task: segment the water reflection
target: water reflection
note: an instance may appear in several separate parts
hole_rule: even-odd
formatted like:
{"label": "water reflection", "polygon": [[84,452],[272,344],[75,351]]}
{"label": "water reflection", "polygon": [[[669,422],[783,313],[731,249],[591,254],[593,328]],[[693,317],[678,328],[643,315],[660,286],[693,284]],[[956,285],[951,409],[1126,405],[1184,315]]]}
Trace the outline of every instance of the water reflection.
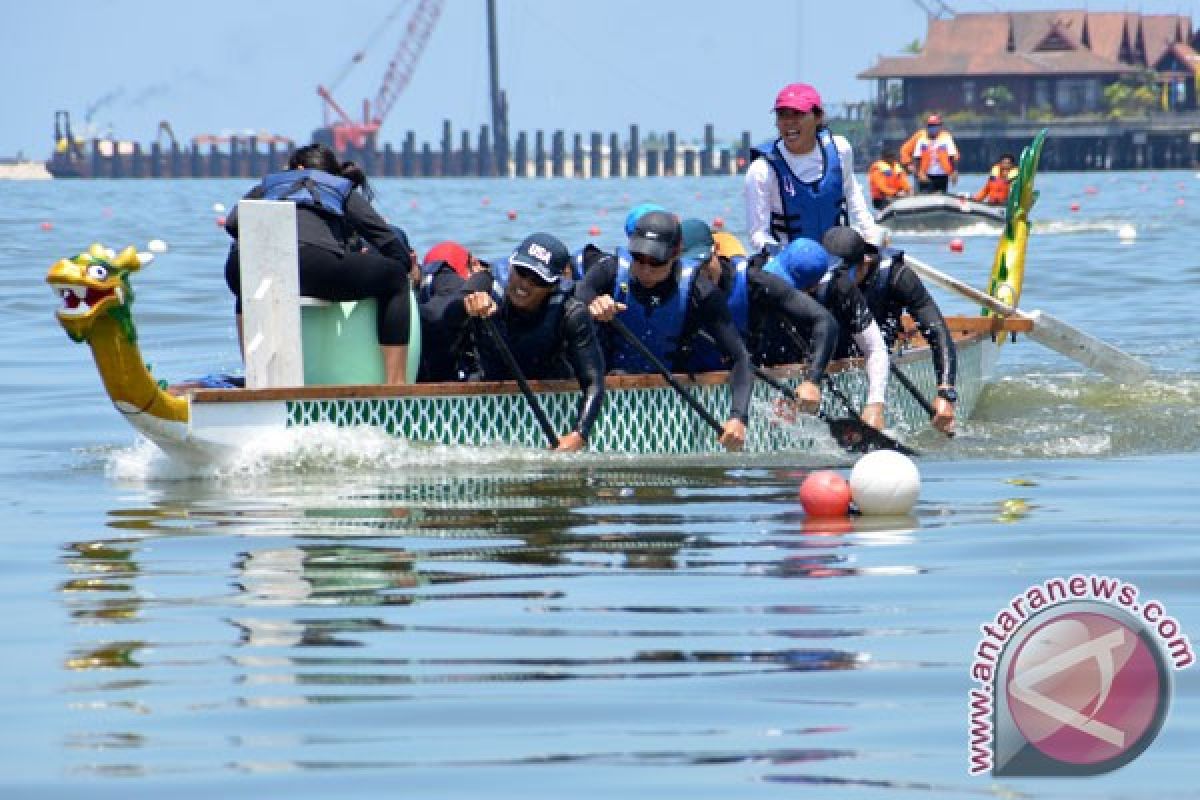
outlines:
{"label": "water reflection", "polygon": [[[912,544],[917,520],[808,519],[798,510],[792,473],[778,469],[730,470],[691,468],[667,471],[592,468],[546,474],[324,481],[275,479],[236,487],[202,483],[150,486],[108,517],[106,533],[65,549],[62,594],[82,640],[63,660],[71,673],[133,673],[70,687],[73,707],[90,709],[68,746],[121,759],[98,759],[85,769],[98,774],[134,774],[176,767],[163,719],[183,712],[212,734],[206,755],[180,769],[315,770],[463,765],[799,763],[856,756],[835,745],[704,744],[661,704],[684,702],[702,718],[715,696],[734,687],[762,698],[806,692],[807,675],[921,667],[872,655],[873,643],[930,634],[867,615],[855,591],[815,594],[805,579],[920,574],[921,569],[889,554]],[[376,707],[402,703],[406,713],[441,731],[450,719],[465,741],[462,751],[424,749],[398,760],[389,744],[412,742],[416,729],[375,736]],[[833,708],[857,708],[862,698],[837,687],[814,702],[804,737],[826,737],[846,728]],[[628,738],[646,727],[689,745],[642,748]],[[623,721],[606,733],[591,731],[587,719],[601,706]],[[564,725],[598,744],[563,748],[556,733]],[[527,736],[497,751],[493,732],[511,724]],[[367,754],[348,756],[344,745],[365,741]],[[562,714],[578,703],[581,716]]]}

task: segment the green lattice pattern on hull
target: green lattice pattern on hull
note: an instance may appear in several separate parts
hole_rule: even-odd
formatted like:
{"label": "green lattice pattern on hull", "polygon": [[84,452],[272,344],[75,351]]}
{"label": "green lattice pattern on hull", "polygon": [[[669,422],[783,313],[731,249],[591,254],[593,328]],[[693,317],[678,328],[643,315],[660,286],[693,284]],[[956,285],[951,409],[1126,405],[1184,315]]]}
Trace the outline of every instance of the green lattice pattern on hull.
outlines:
{"label": "green lattice pattern on hull", "polygon": [[[508,445],[535,448],[546,447],[546,440],[522,394],[481,395],[290,401],[287,405],[289,426],[332,423],[341,427],[372,426],[411,441],[460,446]],[[714,433],[670,388],[609,390],[601,417],[592,431],[589,449],[594,452],[640,454],[702,454],[722,451]],[[773,411],[778,394],[760,381],[755,385],[753,409],[746,450],[755,453],[812,450],[822,426],[793,424],[779,419]],[[959,417],[969,415],[978,397],[981,368],[981,345],[959,348]],[[895,380],[888,385],[888,425],[904,430],[920,430],[928,423],[922,408]],[[538,394],[540,401],[555,431],[563,434],[574,426],[580,396],[577,391]],[[729,407],[729,388],[722,386],[692,387],[691,391],[718,420],[725,420]],[[866,394],[866,376],[860,369],[839,373],[834,380],[860,409]],[[934,397],[936,381],[929,358],[902,367],[928,398]],[[830,416],[846,416],[846,411],[827,391],[822,408]],[[798,380],[785,381],[794,387]]]}

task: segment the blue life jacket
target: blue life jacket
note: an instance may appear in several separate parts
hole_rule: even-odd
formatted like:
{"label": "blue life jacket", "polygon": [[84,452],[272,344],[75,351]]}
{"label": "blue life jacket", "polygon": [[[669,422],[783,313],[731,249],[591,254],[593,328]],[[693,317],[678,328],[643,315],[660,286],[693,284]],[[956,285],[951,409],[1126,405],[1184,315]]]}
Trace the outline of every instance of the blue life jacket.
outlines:
{"label": "blue life jacket", "polygon": [[344,216],[346,199],[354,188],[354,184],[348,179],[318,170],[301,169],[269,174],[261,182],[265,200],[286,200],[319,211],[340,217]]}
{"label": "blue life jacket", "polygon": [[[568,302],[575,302],[571,290],[559,285],[546,300],[536,324],[526,327],[515,328],[507,323],[510,311],[502,305],[500,312],[493,317],[501,334],[525,376],[532,380],[568,379],[574,375],[565,352],[565,341],[562,335],[562,325]],[[479,339],[480,363],[485,380],[510,380],[514,378],[490,337],[484,336]]]}
{"label": "blue life jacket", "polygon": [[580,248],[572,254],[570,261],[573,281],[582,280],[585,271],[584,267],[583,258],[585,248]]}
{"label": "blue life jacket", "polygon": [[[743,341],[748,341],[750,322],[750,309],[748,285],[748,259],[743,256],[733,256],[730,260],[733,271],[733,281],[727,297],[728,308],[735,326]],[[695,342],[690,362],[691,372],[704,372],[730,369],[731,360],[714,344],[702,339]]]}
{"label": "blue life jacket", "polygon": [[820,242],[825,232],[837,225],[846,224],[848,218],[845,205],[842,163],[832,136],[827,128],[821,126],[816,133],[824,164],[823,174],[817,181],[806,183],[799,180],[791,170],[779,148],[779,139],[760,145],[752,150],[752,154],[766,158],[776,177],[783,212],[771,211],[771,232],[780,243],[785,244],[797,238],[804,237]]}
{"label": "blue life jacket", "polygon": [[[630,290],[632,261],[626,248],[617,248],[618,267],[613,294],[614,300],[628,307],[617,315],[629,329],[658,359],[674,369],[680,342],[687,316],[690,291],[696,273],[695,269],[679,268],[677,293],[660,305],[649,309],[636,299]],[[608,368],[632,374],[645,374],[655,372],[655,368],[623,337],[613,336],[611,340],[611,356]]]}

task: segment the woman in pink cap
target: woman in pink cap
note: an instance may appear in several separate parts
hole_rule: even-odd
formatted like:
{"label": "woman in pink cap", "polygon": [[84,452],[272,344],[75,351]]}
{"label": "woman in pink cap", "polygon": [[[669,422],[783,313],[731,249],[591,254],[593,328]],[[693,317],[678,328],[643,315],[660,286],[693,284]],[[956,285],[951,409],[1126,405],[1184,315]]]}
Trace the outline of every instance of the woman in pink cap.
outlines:
{"label": "woman in pink cap", "polygon": [[752,150],[752,160],[745,177],[744,194],[748,229],[752,251],[776,250],[797,238],[807,238],[819,242],[826,231],[839,224],[849,224],[864,235],[877,235],[877,225],[854,173],[852,147],[845,138],[831,133],[824,125],[820,94],[811,85],[793,82],[778,92],[774,107],[778,137]]}

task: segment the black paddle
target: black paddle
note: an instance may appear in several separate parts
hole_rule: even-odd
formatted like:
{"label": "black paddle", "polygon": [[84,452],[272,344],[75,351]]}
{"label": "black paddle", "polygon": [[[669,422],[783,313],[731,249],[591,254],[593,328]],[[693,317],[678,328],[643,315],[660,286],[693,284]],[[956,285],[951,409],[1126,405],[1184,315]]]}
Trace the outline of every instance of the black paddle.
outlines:
{"label": "black paddle", "polygon": [[[889,368],[892,374],[918,403],[931,419],[936,416],[936,411],[930,402],[921,393],[904,372],[897,367],[894,362],[889,361]],[[956,433],[952,430],[944,432],[947,437],[952,438]]]}
{"label": "black paddle", "polygon": [[[839,445],[852,452],[868,452],[875,449],[890,449],[907,454],[916,453],[909,448],[883,433],[870,426],[857,417],[831,418],[818,408],[813,414],[827,424],[831,435]],[[757,378],[781,393],[789,401],[799,403],[799,399],[793,389],[773,376],[762,367],[754,365],[752,370]],[[716,345],[711,336],[705,331],[697,331],[696,336],[711,345]],[[852,414],[853,409],[848,407]]]}
{"label": "black paddle", "polygon": [[675,377],[670,371],[626,325],[618,318],[614,317],[609,323],[619,334],[637,350],[640,354],[669,384],[686,403],[720,436],[724,434],[724,427]]}
{"label": "black paddle", "polygon": [[544,411],[536,397],[510,349],[497,328],[494,321],[489,317],[481,317],[481,322],[509,370],[512,374],[549,443],[554,448],[559,447],[559,441]]}

